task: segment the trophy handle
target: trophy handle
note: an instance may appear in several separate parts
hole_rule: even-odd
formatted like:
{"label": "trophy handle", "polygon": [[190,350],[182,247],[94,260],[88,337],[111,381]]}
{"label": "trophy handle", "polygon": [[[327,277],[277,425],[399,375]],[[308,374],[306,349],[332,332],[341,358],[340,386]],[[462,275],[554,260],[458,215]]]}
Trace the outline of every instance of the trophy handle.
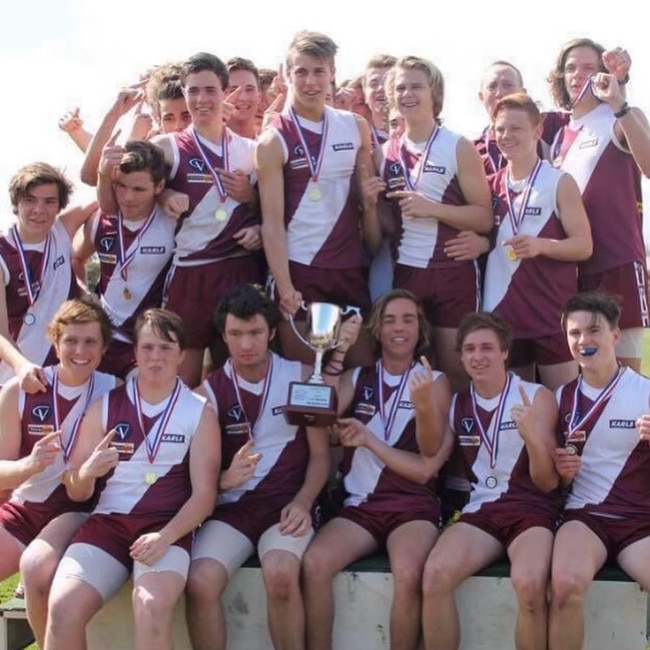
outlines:
{"label": "trophy handle", "polygon": [[[359,306],[349,305],[344,308],[342,308],[341,312],[341,316],[345,316],[349,314],[354,314],[361,317],[361,310]],[[331,345],[329,349],[331,350],[335,349],[341,345],[341,342],[338,342]]]}
{"label": "trophy handle", "polygon": [[[306,345],[311,348],[312,346],[308,342],[301,334],[298,330],[295,324],[294,317],[289,315],[289,321],[293,331],[296,336]],[[300,307],[298,307],[304,311],[308,309],[305,301],[301,301]]]}

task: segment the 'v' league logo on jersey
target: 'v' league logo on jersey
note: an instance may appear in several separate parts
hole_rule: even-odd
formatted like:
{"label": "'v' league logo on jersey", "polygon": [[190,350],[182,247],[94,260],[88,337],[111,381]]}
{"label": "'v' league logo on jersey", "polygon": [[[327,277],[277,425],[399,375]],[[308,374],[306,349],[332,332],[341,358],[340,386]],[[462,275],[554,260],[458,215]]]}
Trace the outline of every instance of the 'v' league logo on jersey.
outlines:
{"label": "'v' league logo on jersey", "polygon": [[240,405],[236,405],[231,407],[228,411],[228,416],[238,422],[243,421],[243,410]]}
{"label": "'v' league logo on jersey", "polygon": [[193,168],[200,172],[204,172],[205,170],[205,165],[204,161],[200,158],[190,158],[188,162],[189,166]]}
{"label": "'v' league logo on jersey", "polygon": [[99,242],[99,246],[102,252],[109,252],[113,248],[114,242],[114,237],[102,237]]}
{"label": "'v' league logo on jersey", "polygon": [[49,416],[52,408],[48,405],[37,405],[32,408],[32,415],[36,418],[41,422],[44,422]]}
{"label": "'v' league logo on jersey", "polygon": [[461,426],[464,432],[468,434],[472,433],[474,429],[475,425],[474,419],[471,417],[465,417],[461,419]]}
{"label": "'v' league logo on jersey", "polygon": [[366,402],[370,401],[373,398],[374,394],[374,387],[370,386],[363,386],[361,391],[362,397],[362,399]]}
{"label": "'v' league logo on jersey", "polygon": [[114,426],[114,430],[115,430],[120,440],[124,440],[130,437],[131,433],[131,425],[126,422],[120,422]]}

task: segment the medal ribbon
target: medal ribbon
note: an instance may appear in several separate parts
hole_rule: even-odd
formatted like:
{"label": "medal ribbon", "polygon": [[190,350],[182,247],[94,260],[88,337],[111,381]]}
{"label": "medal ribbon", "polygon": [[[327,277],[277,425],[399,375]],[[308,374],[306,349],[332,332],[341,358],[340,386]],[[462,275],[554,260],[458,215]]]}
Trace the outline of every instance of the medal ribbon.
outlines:
{"label": "medal ribbon", "polygon": [[380,137],[378,129],[377,129],[373,123],[370,124],[371,130],[371,139],[373,147],[373,148],[380,147],[381,145]]}
{"label": "medal ribbon", "polygon": [[570,106],[574,107],[578,104],[587,92],[591,90],[593,95],[592,81],[592,77],[588,77],[583,84],[578,93],[575,99]]}
{"label": "medal ribbon", "polygon": [[414,361],[402,375],[397,389],[394,393],[394,398],[387,417],[385,412],[384,391],[384,369],[382,361],[378,360],[376,367],[377,382],[378,386],[377,388],[379,403],[379,413],[381,422],[384,429],[384,438],[387,442],[390,438],[392,428],[397,415],[397,411],[411,371],[415,364]]}
{"label": "medal ribbon", "polygon": [[13,224],[11,231],[19,257],[20,263],[23,273],[24,284],[26,289],[30,308],[36,301],[40,293],[44,271],[47,267],[50,253],[51,241],[51,234],[47,235],[39,269],[37,278],[38,288],[34,291],[32,274],[28,264],[25,250],[21,239],[19,235],[17,227]]}
{"label": "medal ribbon", "polygon": [[582,380],[582,375],[579,376],[574,390],[572,407],[568,430],[567,440],[571,439],[572,435],[583,427],[605,404],[614,391],[624,372],[624,368],[619,367],[617,372],[598,395],[584,416],[581,416],[579,410],[579,402]]}
{"label": "medal ribbon", "polygon": [[498,448],[500,427],[507,398],[512,381],[512,374],[508,373],[505,386],[500,395],[498,404],[490,421],[487,432],[483,427],[478,413],[476,393],[472,383],[470,387],[470,393],[474,418],[479,429],[480,435],[490,455],[490,468],[493,469],[496,463]]}
{"label": "medal ribbon", "polygon": [[254,437],[254,429],[265,407],[270,389],[273,363],[273,355],[269,355],[269,363],[266,374],[263,381],[262,398],[255,418],[252,422],[245,410],[243,400],[241,397],[240,388],[236,372],[231,360],[228,360],[231,377],[235,391],[238,404],[242,411],[249,426],[249,435],[252,440]]}
{"label": "medal ribbon", "polygon": [[508,214],[513,234],[516,236],[525,217],[526,210],[528,206],[533,187],[542,165],[542,161],[538,159],[534,168],[527,180],[524,191],[523,191],[518,213],[516,214],[511,196],[510,187],[511,182],[510,177],[510,170],[506,170],[506,176],[505,180],[506,186],[506,198],[508,209]]}
{"label": "medal ribbon", "polygon": [[[218,174],[214,169],[209,161],[206,150],[194,128],[192,126],[191,133],[197,148],[205,165],[212,177],[220,198],[222,204],[226,202],[227,194],[224,185]],[[227,129],[224,127],[222,134],[221,144],[222,150],[223,168],[229,172],[229,145],[227,133]]]}
{"label": "medal ribbon", "polygon": [[323,124],[320,147],[318,157],[313,156],[308,146],[304,133],[303,128],[300,124],[299,119],[292,106],[290,109],[290,115],[293,122],[295,124],[298,136],[305,153],[309,167],[311,179],[316,183],[320,174],[326,149],[326,145],[329,126],[327,112],[326,110],[323,115]]}
{"label": "medal ribbon", "polygon": [[[67,462],[77,437],[81,422],[85,413],[89,406],[93,395],[95,376],[93,372],[87,383],[85,394],[85,402],[82,410],[78,418],[74,421],[68,442],[65,443],[62,436],[64,459]],[[61,431],[62,423],[60,417],[58,402],[59,395],[58,390],[59,380],[57,371],[55,369],[52,383],[53,399],[53,411],[55,426],[55,430]]]}
{"label": "medal ribbon", "polygon": [[141,240],[146,232],[152,224],[156,213],[156,206],[153,210],[142,226],[137,232],[136,240],[130,248],[130,253],[125,250],[123,218],[121,212],[118,212],[117,221],[117,229],[119,249],[119,272],[122,279],[127,282],[128,274],[128,267],[135,257],[138,251]]}
{"label": "medal ribbon", "polygon": [[162,436],[171,417],[182,388],[182,384],[179,378],[177,378],[172,392],[167,400],[161,416],[158,419],[156,424],[152,428],[155,432],[152,439],[144,426],[144,420],[140,393],[137,384],[137,379],[133,379],[133,390],[135,398],[135,405],[138,422],[146,444],[147,454],[149,462],[153,463],[156,457],[162,440]]}
{"label": "medal ribbon", "polygon": [[410,174],[403,153],[403,149],[405,148],[404,137],[402,137],[400,149],[400,159],[406,184],[411,191],[414,191],[418,185],[424,170],[425,165],[430,153],[431,148],[440,131],[438,125],[436,124],[426,143],[423,151],[418,161],[415,166],[417,170],[415,183],[411,181]]}

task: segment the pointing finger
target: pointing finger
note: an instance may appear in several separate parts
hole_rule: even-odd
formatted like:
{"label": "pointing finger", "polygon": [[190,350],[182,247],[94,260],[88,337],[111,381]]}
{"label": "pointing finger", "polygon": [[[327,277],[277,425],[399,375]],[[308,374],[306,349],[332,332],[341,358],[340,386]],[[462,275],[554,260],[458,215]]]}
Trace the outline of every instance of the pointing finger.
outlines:
{"label": "pointing finger", "polygon": [[241,86],[238,86],[230,93],[226,96],[225,101],[231,103],[231,100],[236,99],[241,90]]}
{"label": "pointing finger", "polygon": [[113,146],[115,145],[117,140],[121,133],[121,129],[117,129],[111,136],[106,144],[106,146]]}
{"label": "pointing finger", "polygon": [[434,373],[429,362],[425,355],[420,356],[420,361],[430,376]]}
{"label": "pointing finger", "polygon": [[103,438],[99,444],[97,445],[97,449],[103,450],[109,448],[112,441],[116,433],[116,429],[111,429]]}
{"label": "pointing finger", "polygon": [[531,406],[531,402],[523,386],[519,384],[519,392],[524,406]]}

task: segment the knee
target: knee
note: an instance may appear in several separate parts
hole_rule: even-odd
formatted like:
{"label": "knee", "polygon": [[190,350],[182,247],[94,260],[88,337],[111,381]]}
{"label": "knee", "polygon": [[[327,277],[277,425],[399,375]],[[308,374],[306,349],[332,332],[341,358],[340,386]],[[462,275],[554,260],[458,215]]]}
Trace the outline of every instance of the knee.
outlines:
{"label": "knee", "polygon": [[440,596],[447,594],[455,589],[459,582],[456,576],[456,572],[450,566],[445,564],[442,560],[435,557],[426,562],[422,575],[422,589],[424,598]]}
{"label": "knee", "polygon": [[213,604],[219,601],[227,584],[227,574],[224,569],[224,578],[218,575],[204,567],[191,565],[186,585],[186,594],[188,601],[192,606],[196,606],[200,604]]}
{"label": "knee", "polygon": [[293,556],[289,558],[282,557],[285,553],[277,555],[272,552],[265,555],[262,561],[262,572],[268,599],[274,601],[284,601],[288,600],[293,596],[300,594],[299,578],[300,566],[298,559]]}
{"label": "knee", "polygon": [[30,552],[29,546],[22,555],[20,561],[19,568],[22,581],[25,586],[27,591],[37,592],[49,591],[58,563],[57,558],[39,553]]}
{"label": "knee", "polygon": [[511,581],[517,597],[520,609],[523,609],[529,612],[538,612],[545,609],[547,603],[548,583],[549,578],[546,574],[542,575],[537,575],[531,572],[525,571],[511,572]]}
{"label": "knee", "polygon": [[305,582],[309,584],[316,582],[332,581],[334,577],[341,567],[334,563],[327,550],[316,546],[309,546],[302,560],[302,572]]}
{"label": "knee", "polygon": [[132,596],[132,602],[135,624],[142,629],[153,636],[165,629],[167,624],[171,617],[175,603],[164,594],[158,593],[153,593],[148,589],[146,589],[135,585]]}
{"label": "knee", "polygon": [[423,567],[421,563],[406,560],[402,560],[398,562],[391,562],[391,572],[393,576],[394,590],[397,592],[422,593],[423,577]]}
{"label": "knee", "polygon": [[584,600],[587,591],[592,581],[574,573],[563,571],[553,575],[551,587],[551,602],[553,607],[557,609],[561,609],[568,606],[581,604]]}

